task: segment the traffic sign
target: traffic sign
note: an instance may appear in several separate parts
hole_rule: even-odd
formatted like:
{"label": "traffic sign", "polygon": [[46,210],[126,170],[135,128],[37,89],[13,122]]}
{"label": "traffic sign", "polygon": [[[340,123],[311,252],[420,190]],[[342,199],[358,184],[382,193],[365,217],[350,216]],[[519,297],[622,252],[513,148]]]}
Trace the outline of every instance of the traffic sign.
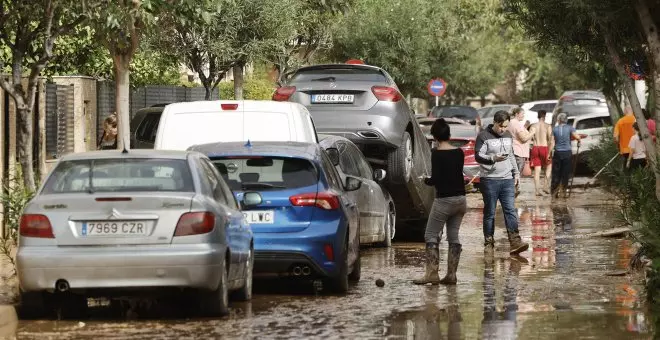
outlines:
{"label": "traffic sign", "polygon": [[447,86],[446,82],[443,79],[439,78],[437,79],[433,79],[428,83],[427,87],[428,93],[432,96],[443,96],[446,90]]}

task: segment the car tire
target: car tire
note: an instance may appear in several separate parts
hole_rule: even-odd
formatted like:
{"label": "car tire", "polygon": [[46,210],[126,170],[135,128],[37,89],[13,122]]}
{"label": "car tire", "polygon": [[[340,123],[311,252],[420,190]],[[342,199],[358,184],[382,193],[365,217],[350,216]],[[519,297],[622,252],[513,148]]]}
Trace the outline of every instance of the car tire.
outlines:
{"label": "car tire", "polygon": [[341,294],[345,294],[348,290],[349,286],[348,273],[348,249],[345,249],[342,253],[342,259],[338,274],[336,277],[332,278],[328,282],[332,292]]}
{"label": "car tire", "polygon": [[351,282],[355,283],[360,281],[361,275],[361,254],[358,245],[357,257],[353,266],[353,270],[352,271],[348,276],[348,280]]}
{"label": "car tire", "polygon": [[246,271],[247,271],[245,285],[238,290],[233,294],[233,298],[238,301],[247,301],[251,300],[252,295],[253,279],[254,257],[254,253],[253,249],[250,249],[249,258],[246,265],[247,266]]}
{"label": "car tire", "polygon": [[223,316],[229,314],[228,275],[228,270],[225,259],[222,268],[222,274],[217,288],[210,292],[203,292],[200,297],[200,302],[202,306],[202,311],[205,315],[212,316]]}
{"label": "car tire", "polygon": [[409,133],[406,130],[403,134],[402,142],[400,146],[388,154],[387,166],[387,170],[389,181],[393,184],[406,184],[410,179],[412,171],[412,165],[414,153],[413,149],[412,140]]}
{"label": "car tire", "polygon": [[388,211],[385,220],[384,230],[385,238],[379,245],[386,248],[391,246],[395,231],[396,216],[394,210],[395,209],[392,205],[388,204]]}
{"label": "car tire", "polygon": [[20,292],[20,299],[19,303],[16,307],[17,315],[19,319],[27,319],[25,320],[42,318],[48,314],[49,308],[47,308],[46,299],[46,293],[42,292]]}

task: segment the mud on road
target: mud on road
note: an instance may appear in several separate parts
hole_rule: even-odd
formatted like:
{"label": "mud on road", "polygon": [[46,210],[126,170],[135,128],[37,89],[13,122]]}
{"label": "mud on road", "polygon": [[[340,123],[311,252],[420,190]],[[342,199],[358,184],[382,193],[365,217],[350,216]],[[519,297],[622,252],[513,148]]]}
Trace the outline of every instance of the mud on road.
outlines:
{"label": "mud on road", "polygon": [[[253,300],[248,303],[233,303],[231,315],[220,319],[189,318],[188,311],[175,304],[157,304],[144,314],[132,315],[102,308],[91,309],[92,317],[82,320],[57,320],[17,321],[11,318],[12,307],[5,307],[0,322],[1,335],[23,339],[89,339],[250,338],[269,339],[273,338],[458,339],[652,339],[649,317],[644,308],[642,282],[638,275],[609,276],[614,272],[626,271],[633,247],[629,240],[588,236],[616,224],[616,211],[597,190],[576,194],[568,201],[552,204],[548,199],[532,197],[527,184],[518,200],[523,240],[530,242],[530,249],[517,258],[510,257],[501,212],[496,223],[496,255],[492,258],[484,257],[479,194],[470,195],[471,208],[466,216],[461,229],[462,254],[456,286],[414,286],[410,281],[422,273],[423,243],[397,243],[391,248],[363,248],[362,280],[343,297],[315,293],[311,284],[290,282],[281,283],[261,282],[256,285]],[[443,239],[441,257],[443,273],[447,242]],[[385,286],[379,289],[374,282],[379,278],[385,280]]]}

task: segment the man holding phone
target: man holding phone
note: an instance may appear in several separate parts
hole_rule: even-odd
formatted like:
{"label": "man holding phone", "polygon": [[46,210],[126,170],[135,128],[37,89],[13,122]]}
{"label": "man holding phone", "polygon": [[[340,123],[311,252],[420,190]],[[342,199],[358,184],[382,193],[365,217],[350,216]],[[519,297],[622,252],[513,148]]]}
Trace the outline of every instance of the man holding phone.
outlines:
{"label": "man holding phone", "polygon": [[480,165],[480,190],[484,199],[483,218],[483,229],[485,240],[485,251],[487,255],[492,255],[494,250],[494,232],[495,214],[498,200],[500,202],[504,215],[505,223],[510,244],[510,254],[515,255],[528,249],[529,245],[521,240],[518,228],[518,217],[514,202],[515,198],[515,188],[520,178],[520,172],[513,151],[513,137],[507,129],[510,121],[508,112],[502,110],[495,113],[492,124],[478,134],[475,149],[475,159]]}

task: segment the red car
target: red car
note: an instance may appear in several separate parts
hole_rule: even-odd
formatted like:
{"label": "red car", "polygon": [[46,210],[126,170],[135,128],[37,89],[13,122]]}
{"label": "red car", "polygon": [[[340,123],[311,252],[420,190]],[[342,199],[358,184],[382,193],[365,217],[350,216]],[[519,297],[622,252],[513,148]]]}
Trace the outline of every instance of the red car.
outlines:
{"label": "red car", "polygon": [[[455,146],[461,148],[465,154],[463,171],[466,184],[471,183],[478,187],[479,181],[479,165],[474,158],[476,139],[478,132],[478,127],[470,124],[460,119],[454,118],[445,118],[446,123],[451,124],[451,134],[450,143]],[[431,126],[437,118],[418,118],[417,120],[431,147],[433,147],[433,138],[430,133]]]}

